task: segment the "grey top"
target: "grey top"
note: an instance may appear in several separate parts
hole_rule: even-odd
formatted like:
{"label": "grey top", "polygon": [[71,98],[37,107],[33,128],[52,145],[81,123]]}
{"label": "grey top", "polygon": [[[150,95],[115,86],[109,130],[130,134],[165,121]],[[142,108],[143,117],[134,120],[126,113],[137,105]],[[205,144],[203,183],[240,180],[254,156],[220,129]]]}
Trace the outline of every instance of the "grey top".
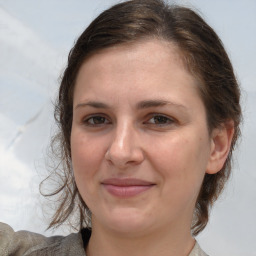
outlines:
{"label": "grey top", "polygon": [[[26,231],[21,231],[15,232],[11,227],[6,224],[0,222],[0,255],[3,256],[22,256],[20,255],[27,256],[63,256],[67,255],[72,256],[86,256],[84,249],[88,242],[90,237],[90,230],[84,229],[78,233],[73,233],[67,236],[58,236],[46,237],[39,234]],[[207,256],[202,250],[196,242],[194,247],[189,256]]]}

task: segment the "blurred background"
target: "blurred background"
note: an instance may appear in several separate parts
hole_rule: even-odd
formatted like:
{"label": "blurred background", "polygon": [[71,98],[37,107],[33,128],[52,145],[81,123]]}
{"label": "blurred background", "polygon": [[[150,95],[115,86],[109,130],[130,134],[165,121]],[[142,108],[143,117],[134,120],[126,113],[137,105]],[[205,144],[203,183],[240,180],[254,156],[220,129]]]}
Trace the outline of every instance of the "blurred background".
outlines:
{"label": "blurred background", "polygon": [[[8,223],[16,230],[24,229],[52,236],[52,231],[46,231],[49,214],[49,203],[41,197],[38,189],[40,181],[48,175],[45,165],[47,158],[47,148],[54,130],[53,110],[52,103],[55,98],[58,86],[58,79],[64,69],[69,51],[77,38],[89,23],[94,18],[103,10],[118,1],[111,0],[46,0],[42,1],[26,0],[0,0],[0,221]],[[244,115],[244,121],[242,129],[243,137],[236,152],[233,173],[225,191],[212,210],[209,224],[203,233],[197,237],[202,248],[211,256],[251,256],[256,255],[256,155],[255,151],[256,139],[256,0],[192,0],[190,1],[176,1],[176,3],[191,7],[199,12],[203,17],[215,30],[222,40],[234,66],[235,71],[242,88],[242,100]],[[54,232],[54,234],[64,234],[70,231],[65,227]]]}

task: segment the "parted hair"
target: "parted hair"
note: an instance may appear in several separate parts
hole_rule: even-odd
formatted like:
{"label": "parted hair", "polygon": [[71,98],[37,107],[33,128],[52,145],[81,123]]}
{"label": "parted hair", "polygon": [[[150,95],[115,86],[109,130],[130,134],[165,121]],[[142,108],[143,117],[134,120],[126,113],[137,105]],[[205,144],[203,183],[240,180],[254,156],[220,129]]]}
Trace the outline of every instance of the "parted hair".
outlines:
{"label": "parted hair", "polygon": [[89,56],[105,48],[120,44],[131,43],[139,41],[154,39],[164,40],[173,44],[177,47],[186,68],[198,81],[198,90],[206,108],[208,128],[210,132],[215,128],[231,120],[234,122],[234,133],[229,154],[222,169],[215,174],[205,174],[201,189],[196,202],[194,214],[194,220],[191,227],[192,234],[196,235],[204,229],[208,221],[210,208],[217,199],[230,175],[232,160],[232,155],[235,145],[240,134],[239,124],[241,119],[240,90],[231,63],[220,39],[211,27],[203,20],[201,16],[190,8],[168,4],[161,0],[131,0],[116,4],[99,15],[92,22],[78,38],[68,57],[68,62],[61,79],[58,96],[55,106],[55,118],[58,125],[58,132],[52,139],[52,151],[58,164],[53,169],[50,175],[44,182],[50,179],[57,179],[58,188],[44,196],[57,196],[56,208],[48,228],[55,228],[69,220],[74,227],[79,228],[90,226],[90,211],[80,195],[75,182],[72,167],[70,141],[73,113],[73,93],[79,69]]}

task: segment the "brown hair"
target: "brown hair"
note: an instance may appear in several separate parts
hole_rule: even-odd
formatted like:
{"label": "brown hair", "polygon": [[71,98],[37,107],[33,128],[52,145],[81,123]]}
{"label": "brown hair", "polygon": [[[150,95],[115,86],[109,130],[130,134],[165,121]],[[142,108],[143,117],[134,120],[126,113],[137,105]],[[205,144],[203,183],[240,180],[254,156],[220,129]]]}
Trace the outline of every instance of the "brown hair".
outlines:
{"label": "brown hair", "polygon": [[69,54],[67,66],[64,72],[59,90],[59,96],[55,108],[55,118],[59,127],[59,132],[52,141],[53,150],[60,160],[61,168],[55,168],[52,175],[57,175],[60,179],[61,184],[51,195],[60,195],[57,209],[49,226],[50,228],[59,226],[71,217],[74,212],[79,212],[80,228],[90,224],[90,215],[89,210],[79,193],[74,180],[71,159],[70,140],[73,110],[73,92],[77,74],[82,64],[89,56],[102,49],[118,44],[133,42],[140,40],[154,38],[170,42],[178,47],[182,58],[188,70],[199,82],[199,91],[206,108],[209,131],[232,119],[235,130],[229,154],[224,166],[218,173],[212,175],[206,174],[196,203],[194,221],[191,229],[194,236],[203,230],[208,221],[209,209],[220,194],[230,174],[232,153],[236,142],[240,134],[239,124],[241,119],[240,98],[240,91],[230,61],[220,40],[211,27],[197,14],[189,8],[173,5],[168,5],[160,0],[132,0],[115,5],[98,16],[80,36]]}

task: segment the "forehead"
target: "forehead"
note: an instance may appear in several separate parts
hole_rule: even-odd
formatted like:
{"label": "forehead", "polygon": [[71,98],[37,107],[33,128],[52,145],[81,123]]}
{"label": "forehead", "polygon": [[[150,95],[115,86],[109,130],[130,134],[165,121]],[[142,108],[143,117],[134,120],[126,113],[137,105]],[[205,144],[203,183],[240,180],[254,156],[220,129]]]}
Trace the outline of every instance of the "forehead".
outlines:
{"label": "forehead", "polygon": [[162,59],[171,58],[173,62],[175,62],[180,65],[184,68],[186,68],[186,65],[184,65],[184,59],[178,46],[171,42],[161,39],[156,39],[147,38],[132,42],[131,42],[114,45],[109,47],[98,50],[89,55],[85,60],[81,67],[89,62],[93,59],[94,62],[97,62],[97,65],[105,64],[116,58],[123,58],[123,62],[126,63],[132,60],[136,60],[138,64],[142,64],[145,59],[141,57],[147,57],[147,61],[148,61],[147,65],[153,64],[158,62]]}
{"label": "forehead", "polygon": [[[180,53],[178,47],[171,43],[159,40],[148,40],[134,43],[122,44],[104,49],[94,54],[85,60],[79,71],[76,82],[75,89],[74,100],[81,99],[87,96],[112,98],[131,97],[135,101],[143,96],[145,98],[154,96],[164,97],[167,92],[169,97],[173,97],[182,93],[187,97],[194,96],[198,98],[197,85],[196,79],[187,71]],[[181,97],[180,100],[184,100],[185,97]]]}

